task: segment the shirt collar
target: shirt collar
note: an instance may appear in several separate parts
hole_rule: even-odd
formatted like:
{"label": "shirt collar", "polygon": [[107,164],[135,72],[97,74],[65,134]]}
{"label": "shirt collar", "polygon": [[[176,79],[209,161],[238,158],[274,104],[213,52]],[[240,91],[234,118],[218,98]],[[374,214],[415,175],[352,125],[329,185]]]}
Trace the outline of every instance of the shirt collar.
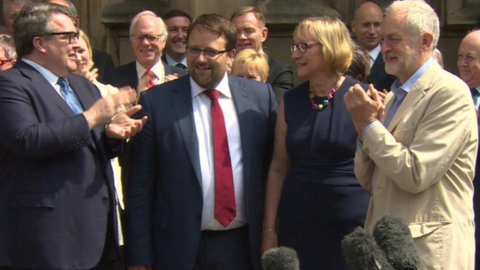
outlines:
{"label": "shirt collar", "polygon": [[167,64],[174,66],[175,66],[180,63],[186,66],[187,67],[186,57],[183,57],[182,61],[180,62],[178,62],[172,58],[171,58],[166,52],[165,57]]}
{"label": "shirt collar", "polygon": [[58,81],[59,77],[46,68],[35,62],[31,60],[24,58],[22,58],[22,61],[28,64],[38,71],[54,88]]}
{"label": "shirt collar", "polygon": [[[150,70],[158,77],[156,78],[161,78],[162,76],[163,69],[163,65],[162,61],[158,61]],[[144,75],[147,70],[137,61],[136,60],[136,65],[137,75],[140,80]]]}
{"label": "shirt collar", "polygon": [[381,45],[379,44],[378,43],[377,47],[376,47],[370,51],[369,52],[370,57],[371,57],[372,62],[374,62],[378,56],[381,50]]}
{"label": "shirt collar", "polygon": [[[231,92],[229,87],[229,83],[227,73],[225,73],[225,74],[221,81],[220,82],[214,89],[218,91],[223,95],[229,98],[231,98]],[[191,76],[190,75],[190,80],[192,92],[191,91],[192,97],[193,98],[194,98],[199,95],[204,91],[208,89],[206,89],[200,86],[193,80]]]}
{"label": "shirt collar", "polygon": [[[391,91],[398,97],[396,98],[403,97],[412,90],[414,86],[419,79],[428,69],[434,61],[435,61],[433,57],[431,57],[402,85],[401,86],[398,77],[393,83]],[[399,90],[404,90],[402,91]]]}

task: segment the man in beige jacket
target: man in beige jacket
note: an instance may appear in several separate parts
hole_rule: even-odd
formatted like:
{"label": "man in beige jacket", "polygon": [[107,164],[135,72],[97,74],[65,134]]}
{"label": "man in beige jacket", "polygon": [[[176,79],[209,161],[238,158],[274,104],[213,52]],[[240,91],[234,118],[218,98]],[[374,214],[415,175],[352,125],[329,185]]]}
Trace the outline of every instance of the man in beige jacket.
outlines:
{"label": "man in beige jacket", "polygon": [[473,190],[472,182],[476,157],[478,137],[476,115],[468,87],[457,77],[443,70],[432,57],[439,35],[439,20],[432,8],[423,1],[396,1],[386,11],[381,30],[382,40],[382,54],[386,64],[386,71],[398,78],[392,86],[392,92],[387,95],[384,107],[376,91],[372,86],[367,94],[358,86],[352,87],[345,96],[345,101],[360,138],[355,160],[355,172],[361,184],[372,193],[365,226],[370,230],[379,218],[388,214],[400,215],[409,225],[422,265],[420,269],[441,269],[474,270],[475,243],[474,239]]}

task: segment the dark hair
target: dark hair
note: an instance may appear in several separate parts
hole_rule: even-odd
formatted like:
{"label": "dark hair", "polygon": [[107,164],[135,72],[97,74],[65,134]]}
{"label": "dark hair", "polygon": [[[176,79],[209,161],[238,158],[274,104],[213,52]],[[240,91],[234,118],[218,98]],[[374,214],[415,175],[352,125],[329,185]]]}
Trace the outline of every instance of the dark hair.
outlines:
{"label": "dark hair", "polygon": [[163,20],[165,21],[171,18],[178,17],[184,17],[188,18],[189,22],[192,22],[192,20],[191,16],[187,13],[181,10],[176,9],[172,9],[165,13],[162,17]]}
{"label": "dark hair", "polygon": [[29,54],[34,50],[33,41],[35,37],[44,35],[48,32],[47,27],[53,14],[63,14],[73,19],[74,21],[74,14],[71,13],[70,9],[64,6],[53,4],[35,3],[25,5],[15,19],[14,24],[14,40],[16,47],[17,54],[19,58]]}
{"label": "dark hair", "polygon": [[[353,52],[353,58],[350,66],[344,75],[352,78],[360,82],[366,83],[366,78],[370,73],[370,66],[369,61],[368,61],[364,51],[358,49]],[[381,57],[381,55],[378,56]]]}
{"label": "dark hair", "polygon": [[189,27],[187,35],[188,39],[190,38],[190,35],[194,28],[198,26],[201,26],[211,31],[216,33],[220,36],[224,36],[226,40],[226,50],[230,51],[235,48],[237,40],[237,35],[236,30],[233,24],[229,20],[222,16],[217,14],[203,14],[198,17]]}

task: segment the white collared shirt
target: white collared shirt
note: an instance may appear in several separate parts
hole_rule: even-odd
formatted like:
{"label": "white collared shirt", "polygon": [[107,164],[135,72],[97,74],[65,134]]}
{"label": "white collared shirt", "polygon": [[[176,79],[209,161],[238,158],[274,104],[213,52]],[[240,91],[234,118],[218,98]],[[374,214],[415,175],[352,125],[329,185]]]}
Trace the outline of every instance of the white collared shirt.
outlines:
{"label": "white collared shirt", "polygon": [[[59,77],[53,73],[49,70],[37,63],[31,60],[24,58],[20,60],[31,66],[39,72],[52,86],[61,97],[65,100],[64,96],[61,94],[61,90],[60,85],[57,84]],[[68,80],[66,80],[68,84],[69,84]]]}
{"label": "white collared shirt", "polygon": [[211,101],[208,96],[202,93],[205,89],[201,87],[190,77],[193,110],[196,132],[199,144],[199,157],[201,169],[201,180],[203,195],[203,206],[201,230],[221,230],[237,228],[242,226],[248,222],[246,214],[244,189],[242,151],[240,129],[236,110],[232,95],[229,86],[227,73],[215,89],[222,93],[219,98],[219,103],[223,112],[227,134],[232,166],[237,215],[227,228],[223,227],[214,217],[214,154],[211,121],[211,111],[210,107]]}
{"label": "white collared shirt", "polygon": [[181,62],[178,62],[172,58],[166,53],[165,56],[166,61],[168,65],[175,66],[180,63],[181,64],[182,64],[186,67],[188,67],[186,59],[186,57],[183,58]]}
{"label": "white collared shirt", "polygon": [[[144,76],[147,71],[137,60],[136,62],[136,66],[138,82],[138,92],[145,90],[146,90],[148,81],[148,77]],[[162,84],[164,83],[165,73],[165,69],[163,64],[162,61],[158,61],[150,70],[155,74],[156,78],[152,79],[155,85]]]}
{"label": "white collared shirt", "polygon": [[379,55],[381,51],[381,45],[379,45],[381,44],[377,45],[377,47],[370,51],[369,52],[370,58],[371,56],[370,62],[370,66],[371,68]]}

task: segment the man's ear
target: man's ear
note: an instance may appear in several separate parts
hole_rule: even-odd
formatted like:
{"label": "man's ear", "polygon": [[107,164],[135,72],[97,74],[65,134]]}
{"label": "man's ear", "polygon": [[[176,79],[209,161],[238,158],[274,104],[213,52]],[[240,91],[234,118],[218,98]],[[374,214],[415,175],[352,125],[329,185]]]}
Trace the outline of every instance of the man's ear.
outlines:
{"label": "man's ear", "polygon": [[264,26],[261,31],[261,36],[262,34],[261,41],[262,43],[265,42],[268,36],[268,28]]}
{"label": "man's ear", "polygon": [[422,37],[422,49],[425,50],[430,50],[430,49],[432,45],[433,39],[434,39],[433,34],[429,33],[424,33]]}
{"label": "man's ear", "polygon": [[44,41],[41,36],[37,36],[33,38],[32,42],[35,49],[43,53],[46,53],[46,50],[44,45]]}

